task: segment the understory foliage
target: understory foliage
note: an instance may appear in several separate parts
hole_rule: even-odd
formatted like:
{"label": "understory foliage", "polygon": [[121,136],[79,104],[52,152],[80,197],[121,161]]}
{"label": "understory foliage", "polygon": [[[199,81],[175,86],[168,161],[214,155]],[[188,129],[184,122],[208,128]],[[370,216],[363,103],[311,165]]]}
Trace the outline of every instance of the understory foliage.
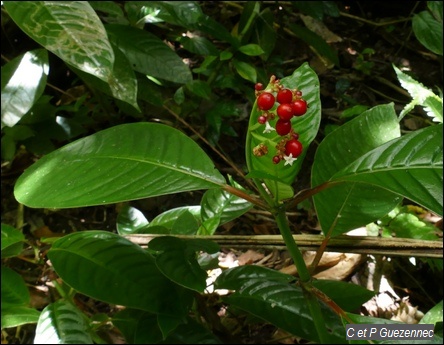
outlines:
{"label": "understory foliage", "polygon": [[[234,341],[207,299],[209,271],[218,268],[219,245],[211,239],[222,226],[241,218],[255,208],[271,216],[299,273],[295,276],[253,264],[222,270],[213,287],[230,291],[216,299],[230,315],[247,315],[251,322],[269,324],[299,338],[316,343],[346,343],[345,324],[372,324],[400,322],[361,315],[358,308],[376,293],[344,281],[312,280],[312,268],[307,268],[286,213],[310,207],[316,215],[323,244],[318,252],[319,259],[329,241],[359,227],[376,226],[382,241],[390,236],[439,242],[439,228],[404,217],[407,203],[441,217],[443,208],[442,95],[438,85],[427,86],[397,59],[385,67],[400,86],[379,78],[402,93],[407,101],[390,100],[364,104],[353,98],[352,78],[341,74],[346,63],[342,41],[325,27],[344,17],[357,19],[344,11],[348,6],[338,2],[194,2],[188,1],[112,2],[108,1],[34,2],[5,1],[2,5],[2,34],[11,43],[7,52],[2,52],[2,164],[14,178],[8,204],[16,201],[13,221],[2,213],[2,330],[34,326],[33,343],[110,343],[109,333],[116,332],[129,344],[185,343],[216,344]],[[32,220],[26,213],[39,208],[48,212],[114,204],[118,210],[114,228],[77,231],[44,232],[33,241],[25,230]],[[425,56],[442,62],[442,2],[430,1],[412,9],[403,18],[380,23],[387,34],[407,26]],[[202,190],[198,202],[162,210],[150,220],[130,202],[171,195],[192,195]],[[42,272],[38,278],[53,297],[40,308],[33,307],[21,261]],[[329,70],[341,76],[335,83],[336,108],[343,111],[334,124],[326,121],[322,78]],[[372,57],[378,47],[359,48],[350,67],[358,76],[369,77],[377,70]],[[420,322],[436,325],[433,342],[442,342],[442,301],[437,301]],[[99,313],[89,312],[79,301],[85,296],[109,306]],[[153,235],[146,249],[130,240],[135,234]],[[227,142],[235,143],[236,159],[227,154]],[[428,261],[440,275],[442,258]],[[412,128],[411,119],[421,120]]]}

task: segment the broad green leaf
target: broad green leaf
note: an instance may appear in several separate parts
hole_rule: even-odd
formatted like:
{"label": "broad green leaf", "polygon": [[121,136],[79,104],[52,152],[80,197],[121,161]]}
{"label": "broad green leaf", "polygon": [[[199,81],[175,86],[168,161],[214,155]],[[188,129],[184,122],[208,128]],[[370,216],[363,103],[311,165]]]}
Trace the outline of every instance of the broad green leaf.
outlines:
{"label": "broad green leaf", "polygon": [[253,65],[246,62],[241,61],[234,58],[232,61],[234,67],[238,74],[243,78],[253,83],[256,83],[257,79],[257,74],[256,70]]}
{"label": "broad green leaf", "polygon": [[187,212],[194,216],[194,217],[198,223],[202,221],[200,216],[201,210],[201,206],[184,206],[182,207],[175,208],[164,212],[157,216],[151,221],[149,225],[142,230],[143,233],[150,233],[150,229],[159,226],[163,227],[167,229],[171,232],[175,224],[181,216]]}
{"label": "broad green leaf", "polygon": [[352,283],[348,283],[344,281],[322,280],[313,280],[312,285],[324,293],[336,303],[340,307],[344,310],[351,312],[358,309],[366,302],[373,297],[376,293],[373,291],[368,290],[361,286]]}
{"label": "broad green leaf", "polygon": [[244,284],[251,280],[273,281],[285,284],[295,280],[293,276],[279,272],[279,271],[261,266],[246,265],[244,266],[234,267],[225,271],[220,275],[218,277],[215,282],[215,288],[220,289],[224,289],[237,290],[241,289]]}
{"label": "broad green leaf", "polygon": [[192,80],[192,76],[190,70],[183,62],[181,58],[158,37],[146,31],[138,29],[133,27],[114,24],[105,26],[111,40],[118,48],[124,52],[132,67],[136,71],[153,77],[175,82],[180,84],[184,84]]}
{"label": "broad green leaf", "polygon": [[12,306],[27,306],[30,302],[30,295],[27,287],[24,280],[21,275],[16,272],[8,267],[2,266],[1,269],[1,298],[2,308],[7,305]]}
{"label": "broad green leaf", "polygon": [[110,77],[108,82],[105,82],[77,69],[73,68],[74,72],[78,75],[91,87],[97,88],[100,91],[117,99],[125,102],[133,106],[136,110],[140,111],[137,101],[138,89],[138,83],[134,71],[133,71],[129,62],[124,55],[119,49],[115,48],[115,62],[113,68],[113,73]]}
{"label": "broad green leaf", "polygon": [[318,53],[326,58],[337,66],[339,66],[339,59],[337,54],[335,50],[334,50],[326,43],[324,39],[312,31],[308,29],[295,24],[289,24],[289,29],[298,37],[309,45],[313,47]]}
{"label": "broad green leaf", "polygon": [[399,116],[401,120],[410,110],[411,110],[417,105],[422,106],[434,122],[438,122],[443,123],[443,99],[438,96],[431,91],[422,84],[418,82],[408,75],[399,70],[396,66],[393,65],[399,81],[402,87],[407,90],[413,99],[402,111]]}
{"label": "broad green leaf", "polygon": [[426,313],[419,323],[422,324],[435,324],[439,322],[443,323],[443,300],[439,302]]}
{"label": "broad green leaf", "polygon": [[191,301],[191,294],[174,284],[162,274],[156,266],[154,257],[139,246],[120,236],[109,232],[101,231],[76,232],[55,241],[48,253],[50,259],[56,272],[69,286],[86,295],[105,302],[167,315],[183,315],[187,311]]}
{"label": "broad green leaf", "polygon": [[180,38],[180,42],[186,50],[198,55],[207,56],[215,56],[219,55],[219,52],[215,45],[209,40],[207,38],[198,36],[193,37],[189,37],[185,36]]}
{"label": "broad green leaf", "polygon": [[127,344],[151,344],[158,343],[162,338],[162,334],[157,323],[157,318],[155,314],[140,310],[128,308],[126,308],[112,316],[112,323],[118,328],[125,338]]}
{"label": "broad green leaf", "polygon": [[[302,338],[319,343],[318,335],[303,293],[300,287],[278,281],[274,281],[251,279],[243,284],[241,288],[234,293],[223,299],[228,303],[252,314],[284,330]],[[345,339],[345,330],[341,323],[340,318],[335,314],[326,305],[320,304],[322,311],[328,336],[328,341],[333,344],[336,343],[344,343]]]}
{"label": "broad green leaf", "polygon": [[158,17],[161,18],[168,23],[178,25],[188,29],[192,26],[198,23],[203,13],[198,2],[192,1],[151,1],[147,2],[140,2],[143,4],[152,7],[159,8],[160,10]]}
{"label": "broad green leaf", "polygon": [[26,240],[22,232],[9,225],[1,223],[1,258],[12,257],[18,255],[22,251],[23,247],[23,242]]}
{"label": "broad green leaf", "polygon": [[171,231],[171,234],[176,234],[193,235],[197,232],[199,225],[198,219],[195,218],[193,214],[188,211],[186,211],[180,215],[173,224]]}
{"label": "broad green leaf", "polygon": [[213,163],[203,150],[190,138],[176,129],[158,123],[134,123],[116,126],[96,133],[88,137],[80,139],[46,155],[29,168],[18,179],[15,186],[15,196],[18,201],[30,207],[53,208],[66,208],[114,203],[186,191],[219,187],[224,184],[224,178],[214,167]]}
{"label": "broad green leaf", "polygon": [[175,331],[170,334],[164,341],[159,342],[159,344],[224,344],[218,337],[206,327],[192,318],[188,317],[185,323],[180,324]]}
{"label": "broad green leaf", "polygon": [[130,234],[137,233],[140,228],[146,227],[149,223],[141,211],[134,207],[127,205],[125,205],[118,214],[117,219],[117,230],[120,235]]}
{"label": "broad green leaf", "polygon": [[160,251],[163,253],[156,255],[156,264],[160,271],[167,277],[176,283],[186,288],[202,293],[206,287],[206,280],[207,276],[206,272],[202,269],[198,263],[196,253],[198,251],[206,251],[210,253],[217,252],[219,248],[217,244],[210,241],[194,239],[187,240],[166,236],[153,238],[149,243],[149,249]]}
{"label": "broad green leaf", "polygon": [[239,23],[236,29],[238,38],[244,43],[249,41],[250,35],[251,30],[256,18],[259,13],[261,4],[257,1],[249,1],[244,4],[239,22]]}
{"label": "broad green leaf", "polygon": [[[315,155],[312,171],[312,188],[328,181],[334,182],[333,176],[353,162],[373,149],[391,140],[400,136],[400,130],[393,104],[388,104],[374,107],[366,111],[359,116],[346,123],[331,133],[321,142]],[[367,224],[384,215],[394,208],[402,199],[396,194],[374,185],[355,182],[351,182],[327,189],[315,195],[313,199],[322,230],[326,234],[330,231],[335,236],[347,231]]]}
{"label": "broad green leaf", "polygon": [[[239,217],[253,207],[253,205],[247,201],[223,190],[222,188],[207,190],[204,194],[201,201],[201,217],[203,221],[216,216],[219,216],[221,225]],[[241,186],[237,185],[238,189]]]}
{"label": "broad green leaf", "polygon": [[[307,63],[305,63],[294,71],[292,75],[281,79],[281,84],[287,88],[300,90],[309,106],[306,115],[291,118],[292,126],[299,135],[299,139],[302,144],[304,149],[302,154],[292,165],[274,164],[272,158],[275,154],[275,147],[282,138],[274,131],[268,133],[264,133],[265,126],[258,123],[257,120],[261,113],[257,107],[256,102],[253,107],[250,118],[246,141],[246,159],[249,172],[253,172],[260,171],[275,177],[278,180],[270,179],[264,179],[268,188],[273,194],[276,200],[282,200],[290,197],[290,186],[294,181],[301,167],[309,146],[316,136],[319,128],[321,117],[321,107],[319,85],[319,81],[317,76]],[[268,147],[268,154],[261,157],[254,156],[253,149],[262,143]],[[270,121],[271,126],[274,127],[277,119]],[[273,113],[276,107],[272,108]]]}
{"label": "broad green leaf", "polygon": [[239,47],[239,51],[246,55],[252,56],[256,56],[260,55],[264,53],[263,49],[258,45],[256,44],[251,44],[253,43],[249,44]]}
{"label": "broad green leaf", "polygon": [[197,231],[196,235],[203,236],[213,236],[220,224],[220,216],[214,216],[214,217],[206,219],[206,220],[202,222]]}
{"label": "broad green leaf", "polygon": [[3,305],[2,303],[1,312],[1,329],[8,328],[17,327],[26,324],[37,323],[40,315],[40,311],[32,308],[21,306],[17,306]]}
{"label": "broad green leaf", "polygon": [[443,55],[443,23],[436,20],[430,12],[426,11],[423,11],[419,13],[414,15],[412,21],[412,28],[415,35],[418,40],[428,49],[438,55]]}
{"label": "broad green leaf", "polygon": [[89,333],[89,326],[86,320],[86,316],[72,304],[62,300],[58,300],[57,302],[50,304],[42,310],[37,325],[33,344],[93,344],[93,341]]}
{"label": "broad green leaf", "polygon": [[112,74],[114,61],[114,53],[102,23],[96,13],[87,1],[54,1],[50,2],[40,1],[27,1],[23,2],[13,1],[6,1],[3,5],[8,13],[14,21],[22,30],[39,44],[59,57],[67,63],[106,82],[108,82]]}
{"label": "broad green leaf", "polygon": [[275,46],[277,34],[273,27],[274,23],[274,16],[270,9],[271,8],[265,8],[259,15],[255,22],[254,31],[252,35],[252,41],[256,43],[263,49],[264,53],[260,56],[263,60],[267,61],[273,50]]}
{"label": "broad green leaf", "polygon": [[365,154],[337,173],[331,178],[331,182],[340,181],[349,181],[363,183],[379,187],[407,198],[436,213],[442,215],[443,203],[443,148],[442,143],[443,139],[442,124],[421,129],[386,143]]}
{"label": "broad green leaf", "polygon": [[186,86],[189,91],[202,98],[209,100],[212,92],[211,88],[207,82],[199,80],[192,80],[186,84]]}
{"label": "broad green leaf", "polygon": [[48,54],[46,50],[42,49],[38,49],[26,53],[17,57],[1,67],[1,129],[5,126],[12,127],[29,111],[37,100],[42,94],[46,85],[46,81],[49,70]]}
{"label": "broad green leaf", "polygon": [[443,20],[443,2],[441,1],[427,1],[427,6],[430,11],[434,17],[438,22],[442,22]]}

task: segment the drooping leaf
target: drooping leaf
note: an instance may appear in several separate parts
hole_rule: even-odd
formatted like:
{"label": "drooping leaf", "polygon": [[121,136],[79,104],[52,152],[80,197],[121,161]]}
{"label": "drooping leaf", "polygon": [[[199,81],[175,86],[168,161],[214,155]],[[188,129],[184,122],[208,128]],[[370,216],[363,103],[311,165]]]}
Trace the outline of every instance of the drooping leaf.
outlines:
{"label": "drooping leaf", "polygon": [[42,310],[37,324],[34,344],[92,344],[93,341],[89,333],[89,327],[85,319],[85,315],[72,304],[62,300],[57,300],[59,301],[50,304]]}
{"label": "drooping leaf", "polygon": [[[321,108],[318,77],[308,64],[304,63],[290,76],[281,79],[280,83],[284,86],[290,89],[297,89],[301,91],[309,106],[306,115],[291,118],[292,126],[299,135],[299,140],[304,148],[302,154],[292,165],[274,164],[272,158],[276,153],[275,147],[282,138],[274,131],[268,133],[264,133],[264,126],[259,124],[257,120],[261,113],[255,104],[251,112],[246,142],[246,159],[249,172],[261,172],[273,176],[278,180],[272,179],[264,179],[268,189],[273,193],[275,199],[282,200],[292,196],[291,185],[294,181],[301,167],[309,146],[316,136],[319,128],[321,116]],[[268,153],[260,157],[255,157],[252,150],[260,144],[265,144],[268,148]],[[270,121],[273,128],[277,119]],[[270,111],[275,111],[275,107]]]}
{"label": "drooping leaf", "polygon": [[248,63],[234,58],[232,61],[234,67],[238,74],[243,78],[253,83],[256,83],[257,79],[257,74],[256,70],[253,65]]}
{"label": "drooping leaf", "polygon": [[189,82],[192,78],[190,70],[183,62],[181,58],[158,37],[147,31],[141,30],[133,27],[114,24],[105,26],[111,40],[119,49],[123,51],[130,64],[135,71],[157,78],[163,79],[181,84]]}
{"label": "drooping leaf", "polygon": [[87,1],[55,1],[51,2],[39,1],[32,1],[20,2],[10,1],[3,4],[7,12],[18,26],[35,41],[67,63],[85,72],[93,75],[107,82],[112,74],[114,61],[114,53],[102,23],[96,13]]}
{"label": "drooping leaf", "polygon": [[88,206],[119,202],[178,192],[219,187],[224,183],[224,178],[215,168],[208,156],[193,140],[177,130],[165,125],[153,123],[133,123],[116,126],[75,141],[43,157],[28,169],[19,178],[15,186],[15,196],[18,201],[30,207],[64,208],[71,207]]}
{"label": "drooping leaf", "polygon": [[42,49],[38,49],[26,53],[10,61],[1,68],[1,129],[5,126],[12,127],[30,110],[37,100],[42,94],[46,85],[46,81],[49,70],[48,54],[46,50]]}
{"label": "drooping leaf", "polygon": [[183,315],[187,310],[191,301],[191,296],[187,290],[181,289],[164,276],[156,266],[154,257],[137,245],[118,235],[104,231],[90,231],[73,233],[56,240],[47,254],[50,259],[56,272],[69,286],[86,295],[105,302],[167,315]]}
{"label": "drooping leaf", "polygon": [[[332,181],[334,175],[368,152],[392,139],[400,136],[399,124],[392,103],[372,108],[346,123],[331,133],[322,141],[317,150],[312,168],[312,188],[328,181]],[[354,182],[353,183],[341,184],[323,191],[315,195],[313,200],[324,235],[331,231],[334,236],[369,223],[389,212],[403,199],[397,195],[383,188],[373,185]]]}
{"label": "drooping leaf", "polygon": [[380,146],[365,154],[333,176],[330,181],[352,181],[377,186],[409,199],[438,214],[442,215],[443,205],[443,137],[442,124],[415,131]]}

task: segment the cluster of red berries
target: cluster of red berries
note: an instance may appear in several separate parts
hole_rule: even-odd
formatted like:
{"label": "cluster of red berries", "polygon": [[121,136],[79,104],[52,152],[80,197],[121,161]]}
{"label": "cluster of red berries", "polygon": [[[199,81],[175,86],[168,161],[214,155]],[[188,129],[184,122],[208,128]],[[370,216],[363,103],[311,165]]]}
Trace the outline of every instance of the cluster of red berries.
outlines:
{"label": "cluster of red berries", "polygon": [[[302,145],[299,141],[299,135],[293,130],[291,120],[295,116],[303,116],[307,111],[307,102],[302,97],[302,92],[299,90],[291,90],[282,86],[273,75],[270,81],[270,90],[263,90],[263,84],[259,83],[255,84],[255,91],[257,98],[257,106],[261,113],[258,119],[258,123],[266,125],[265,133],[273,129],[268,122],[274,119],[277,114],[278,118],[275,124],[274,129],[278,135],[283,137],[276,147],[277,151],[272,161],[277,165],[283,158],[291,165],[294,160],[301,154],[303,149]],[[277,101],[278,105],[275,112],[270,110],[275,106]],[[262,149],[260,153],[254,152],[254,154],[259,156],[264,154]]]}

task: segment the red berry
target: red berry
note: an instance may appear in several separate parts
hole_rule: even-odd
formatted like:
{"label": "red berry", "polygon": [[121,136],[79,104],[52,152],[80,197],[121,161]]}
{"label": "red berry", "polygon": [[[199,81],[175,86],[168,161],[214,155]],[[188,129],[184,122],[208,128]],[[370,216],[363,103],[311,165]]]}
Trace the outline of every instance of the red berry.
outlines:
{"label": "red berry", "polygon": [[275,128],[277,133],[281,136],[288,135],[286,134],[290,133],[291,129],[292,126],[290,121],[287,121],[280,119],[276,122],[276,124]]}
{"label": "red berry", "polygon": [[255,90],[257,91],[261,91],[263,88],[263,84],[261,83],[256,83],[255,86]]}
{"label": "red berry", "polygon": [[272,157],[274,158],[272,159],[274,164],[278,164],[280,161],[281,160],[279,156],[275,155],[277,156]]}
{"label": "red berry", "polygon": [[303,97],[302,96],[302,91],[299,90],[295,92],[295,95],[299,98]]}
{"label": "red berry", "polygon": [[299,138],[299,134],[294,132],[292,135],[292,138],[296,140],[300,139]]}
{"label": "red berry", "polygon": [[302,152],[303,148],[301,143],[297,140],[296,139],[292,139],[288,141],[285,146],[285,155],[289,156],[291,154],[293,158],[297,158]]}
{"label": "red berry", "polygon": [[292,103],[293,112],[295,116],[301,116],[305,114],[307,110],[307,103],[306,101],[302,99],[298,99]]}
{"label": "red berry", "polygon": [[285,104],[280,104],[277,108],[276,112],[280,119],[287,121],[288,121],[292,118],[294,113],[292,105],[289,103],[283,103]]}
{"label": "red berry", "polygon": [[265,116],[261,115],[260,117],[259,115],[258,122],[261,124],[265,124],[267,120],[267,118]]}
{"label": "red berry", "polygon": [[293,96],[293,94],[291,90],[287,89],[281,89],[277,94],[277,102],[281,104],[287,103],[291,103]]}
{"label": "red berry", "polygon": [[274,95],[268,92],[264,92],[260,94],[257,99],[257,104],[258,108],[265,111],[270,109],[274,106],[275,100],[275,99]]}

